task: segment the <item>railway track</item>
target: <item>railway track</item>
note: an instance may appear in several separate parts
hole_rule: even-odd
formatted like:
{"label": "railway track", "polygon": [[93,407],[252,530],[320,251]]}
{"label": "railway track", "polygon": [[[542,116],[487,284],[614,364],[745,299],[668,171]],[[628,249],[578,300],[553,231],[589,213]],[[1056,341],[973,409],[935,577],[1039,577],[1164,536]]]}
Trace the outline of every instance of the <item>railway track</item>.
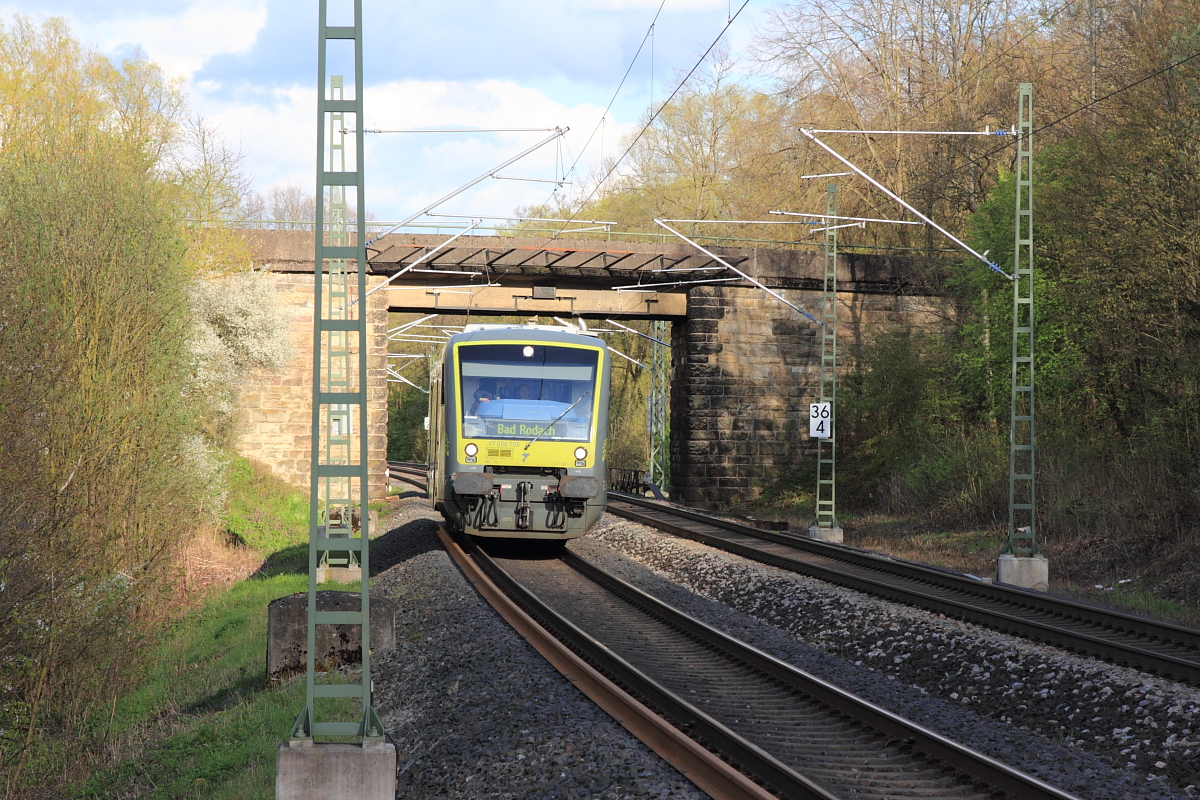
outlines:
{"label": "railway track", "polygon": [[388,478],[405,482],[425,490],[426,486],[427,472],[425,465],[410,462],[388,461]]}
{"label": "railway track", "polygon": [[[482,544],[441,531],[444,544],[484,595],[549,660],[626,726],[715,797],[835,799],[840,798],[943,798],[1069,800],[1072,796],[881,709],[688,617],[559,546],[534,553],[505,542]],[[675,728],[665,728],[661,718],[669,719]]]}
{"label": "railway track", "polygon": [[[961,574],[781,532],[766,531],[697,512],[627,494],[610,492],[608,510],[622,517],[778,567],[1041,642],[1200,687],[1200,631],[1006,585],[987,584]],[[401,462],[388,462],[392,477],[424,487],[425,466]]]}
{"label": "railway track", "polygon": [[1006,585],[990,584],[956,573],[804,537],[760,529],[632,495],[609,492],[608,512],[767,564],[963,620],[1183,682],[1200,686],[1200,631]]}

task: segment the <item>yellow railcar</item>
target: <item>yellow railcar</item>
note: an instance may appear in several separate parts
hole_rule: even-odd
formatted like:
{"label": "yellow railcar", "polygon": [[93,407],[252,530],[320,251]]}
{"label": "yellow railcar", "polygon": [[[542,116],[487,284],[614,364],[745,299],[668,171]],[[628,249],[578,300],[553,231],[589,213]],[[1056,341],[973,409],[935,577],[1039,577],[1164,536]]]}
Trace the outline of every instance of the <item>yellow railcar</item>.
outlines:
{"label": "yellow railcar", "polygon": [[605,342],[587,332],[536,325],[471,325],[449,339],[440,359],[433,367],[430,391],[428,487],[431,500],[453,528],[477,536],[562,540],[582,536],[598,521],[606,505],[606,450],[610,361]]}

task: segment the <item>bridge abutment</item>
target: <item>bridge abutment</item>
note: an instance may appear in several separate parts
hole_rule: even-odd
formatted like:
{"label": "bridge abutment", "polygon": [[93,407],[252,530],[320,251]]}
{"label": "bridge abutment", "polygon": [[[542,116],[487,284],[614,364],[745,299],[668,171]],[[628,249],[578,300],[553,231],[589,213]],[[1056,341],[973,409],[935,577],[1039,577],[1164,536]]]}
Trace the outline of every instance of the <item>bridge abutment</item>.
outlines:
{"label": "bridge abutment", "polygon": [[[808,404],[819,396],[820,342],[818,325],[757,288],[705,286],[689,290],[687,320],[675,323],[672,336],[673,366],[671,397],[671,498],[693,506],[711,508],[757,498],[763,490],[815,456],[815,443],[808,437]],[[867,330],[899,326],[932,330],[940,319],[941,298],[858,292],[839,292],[839,341],[843,343],[839,373],[853,368],[852,354]],[[815,312],[823,297],[819,290],[780,290],[789,301]]]}
{"label": "bridge abutment", "polygon": [[[241,391],[237,449],[240,454],[268,465],[274,474],[298,488],[309,491],[312,417],[313,339],[313,279],[310,254],[307,272],[283,271],[290,263],[266,265],[274,272],[272,282],[277,310],[285,318],[293,355],[288,366],[277,373],[259,375],[247,381]],[[367,430],[370,467],[370,496],[382,499],[386,495],[387,405],[386,359],[387,333],[387,300],[384,292],[378,292],[367,299],[368,331],[368,363],[367,386],[369,404]],[[383,279],[377,276],[368,276],[368,287],[378,285]],[[358,345],[353,345],[351,353],[357,353]]]}

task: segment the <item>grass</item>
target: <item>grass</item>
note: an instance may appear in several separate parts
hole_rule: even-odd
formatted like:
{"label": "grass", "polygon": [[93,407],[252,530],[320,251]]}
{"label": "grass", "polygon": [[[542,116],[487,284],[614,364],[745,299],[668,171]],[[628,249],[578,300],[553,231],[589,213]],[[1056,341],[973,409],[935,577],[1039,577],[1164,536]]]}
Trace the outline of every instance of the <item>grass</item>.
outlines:
{"label": "grass", "polygon": [[301,540],[307,540],[309,505],[307,496],[273,475],[265,465],[235,456],[229,470],[230,486],[228,511],[225,522],[226,531],[233,541],[260,552],[268,553],[280,550]]}
{"label": "grass", "polygon": [[[265,677],[267,606],[274,599],[307,589],[308,503],[306,495],[271,475],[264,466],[238,458],[231,467],[230,511],[225,522],[230,541],[259,553],[264,563],[254,575],[213,594],[166,630],[137,689],[117,702],[93,727],[102,732],[107,765],[73,788],[68,796],[82,799],[118,797],[241,800],[273,798],[276,751],[305,703],[303,675],[277,685],[268,684]],[[357,585],[337,585],[336,589],[357,590]]]}
{"label": "grass", "polygon": [[[996,561],[1007,535],[1002,529],[944,525],[931,520],[882,514],[847,514],[839,517],[846,544],[904,559],[938,566],[982,577],[996,578]],[[1072,552],[1051,552],[1051,592],[1081,601],[1200,630],[1200,608],[1166,599],[1159,595],[1131,570],[1132,581],[1122,581],[1118,578],[1097,580],[1100,585],[1056,578],[1055,564],[1060,563],[1059,576],[1067,571]],[[813,503],[811,495],[795,487],[774,488],[774,493],[766,494],[756,502],[740,504],[725,510],[729,513],[758,520],[787,521],[791,530],[804,530],[811,522]]]}
{"label": "grass", "polygon": [[1096,584],[1082,585],[1074,583],[1055,583],[1052,588],[1055,593],[1088,603],[1104,606],[1129,613],[1200,630],[1200,609],[1161,598],[1141,587],[1123,588],[1114,581],[1110,581],[1096,589]]}
{"label": "grass", "polygon": [[866,549],[884,552],[894,557],[931,564],[982,577],[996,578],[996,560],[1006,535],[999,531],[975,528],[949,529],[923,521],[877,515],[866,515],[843,521],[845,543]]}
{"label": "grass", "polygon": [[85,798],[132,796],[151,798],[272,798],[276,749],[304,704],[304,684],[296,679],[277,687],[268,686],[265,679],[266,607],[272,599],[306,589],[307,577],[294,573],[248,579],[213,596],[200,608],[178,622],[154,654],[153,664],[138,690],[117,703],[110,732],[113,754],[127,756],[97,773],[72,794]]}
{"label": "grass", "polygon": [[[895,557],[931,564],[982,577],[996,578],[996,560],[1007,536],[1003,530],[970,528],[955,529],[925,521],[874,515],[854,519],[844,524],[846,544],[883,552]],[[1157,594],[1131,569],[1128,577],[1111,578],[1096,584],[1084,584],[1055,577],[1055,563],[1060,563],[1060,575],[1068,565],[1058,560],[1072,558],[1070,553],[1053,547],[1048,553],[1051,565],[1051,591],[1062,596],[1166,622],[1200,629],[1200,609],[1166,599]]]}

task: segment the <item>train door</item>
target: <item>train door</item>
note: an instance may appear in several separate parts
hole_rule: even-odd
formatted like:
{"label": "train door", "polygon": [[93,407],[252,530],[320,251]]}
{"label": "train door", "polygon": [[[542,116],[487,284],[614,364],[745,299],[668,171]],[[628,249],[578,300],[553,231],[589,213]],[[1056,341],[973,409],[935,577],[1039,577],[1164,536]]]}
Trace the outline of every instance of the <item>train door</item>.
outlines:
{"label": "train door", "polygon": [[443,439],[444,434],[445,400],[443,386],[442,366],[445,361],[438,361],[431,371],[431,378],[429,400],[429,428],[427,438],[428,479],[427,488],[431,504],[436,508],[442,500],[445,462],[444,458],[445,448]]}

